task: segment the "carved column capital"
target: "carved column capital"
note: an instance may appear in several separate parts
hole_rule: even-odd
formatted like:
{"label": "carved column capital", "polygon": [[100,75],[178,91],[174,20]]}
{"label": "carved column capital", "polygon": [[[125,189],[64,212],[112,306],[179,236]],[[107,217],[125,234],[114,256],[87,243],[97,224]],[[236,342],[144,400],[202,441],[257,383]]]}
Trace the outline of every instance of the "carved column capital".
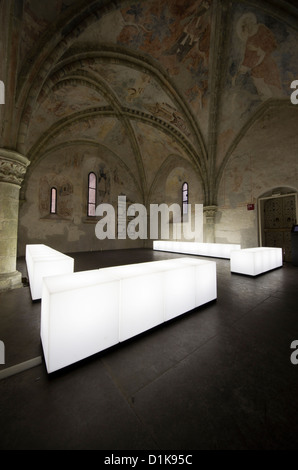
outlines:
{"label": "carved column capital", "polygon": [[14,184],[20,187],[22,183],[26,173],[27,168],[30,162],[26,157],[15,151],[7,149],[0,148],[0,182],[4,182]]}
{"label": "carved column capital", "polygon": [[209,206],[204,206],[203,211],[206,216],[206,223],[214,223],[214,220],[217,209],[217,207],[216,205],[213,205]]}

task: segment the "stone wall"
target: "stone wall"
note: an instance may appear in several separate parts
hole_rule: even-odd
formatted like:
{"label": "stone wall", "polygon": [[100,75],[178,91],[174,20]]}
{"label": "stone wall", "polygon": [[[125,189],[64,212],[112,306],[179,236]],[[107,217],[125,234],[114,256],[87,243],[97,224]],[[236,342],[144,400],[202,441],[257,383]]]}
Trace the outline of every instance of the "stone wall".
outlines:
{"label": "stone wall", "polygon": [[[118,196],[126,196],[126,209],[133,203],[145,204],[149,216],[151,204],[182,204],[182,184],[186,181],[189,186],[189,202],[194,213],[195,204],[203,204],[203,191],[198,178],[188,161],[183,162],[178,156],[169,158],[169,163],[158,175],[154,184],[147,205],[143,202],[131,176],[121,165],[119,160],[106,148],[81,148],[72,147],[62,150],[52,153],[40,161],[28,174],[23,192],[25,196],[21,202],[19,224],[18,256],[24,256],[26,244],[35,243],[43,243],[66,253],[81,251],[90,251],[127,248],[135,248],[144,246],[151,247],[153,241],[131,240],[127,234],[126,240],[117,240],[117,230],[115,240],[106,239],[101,241],[96,237],[95,228],[99,218],[87,217],[87,195],[88,175],[92,170],[97,176],[97,204],[104,203],[112,204],[115,209],[116,223],[117,219]],[[50,191],[53,186],[57,189],[57,214],[50,214]],[[148,239],[150,238],[149,227],[150,221],[148,217]],[[169,232],[172,238],[172,225]],[[132,219],[127,218],[127,224]]]}
{"label": "stone wall", "polygon": [[[99,240],[95,234],[95,228],[99,218],[87,216],[88,175],[93,171],[97,176],[97,204],[106,203],[112,204],[115,209],[115,217],[117,221],[117,208],[118,196],[121,194],[126,196],[128,204],[139,201],[140,197],[131,177],[119,163],[107,148],[99,148],[77,147],[73,146],[53,153],[41,160],[31,171],[27,176],[24,191],[25,198],[21,202],[19,224],[18,256],[24,255],[26,244],[35,243],[42,243],[66,253],[72,252],[137,247],[142,245],[142,241],[122,240]],[[57,187],[57,214],[50,214],[50,187]]]}
{"label": "stone wall", "polygon": [[[258,211],[258,199],[265,194],[269,194],[282,187],[287,188],[289,192],[298,192],[298,140],[295,135],[295,129],[297,129],[297,111],[294,107],[289,108],[286,102],[284,107],[280,106],[269,108],[249,129],[233,152],[226,166],[219,186],[218,199],[218,210],[216,216],[216,242],[241,243],[243,248],[248,247],[258,246],[259,242]],[[248,210],[247,204],[254,204],[254,210]]]}

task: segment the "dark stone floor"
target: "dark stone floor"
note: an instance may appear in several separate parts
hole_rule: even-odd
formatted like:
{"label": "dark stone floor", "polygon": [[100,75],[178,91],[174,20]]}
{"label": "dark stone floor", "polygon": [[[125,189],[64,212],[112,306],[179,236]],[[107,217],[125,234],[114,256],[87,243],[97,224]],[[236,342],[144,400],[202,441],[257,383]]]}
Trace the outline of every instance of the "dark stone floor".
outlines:
{"label": "dark stone floor", "polygon": [[[298,366],[291,363],[291,342],[298,339],[298,268],[287,263],[281,268],[253,278],[230,273],[228,260],[214,260],[217,266],[218,297],[216,301],[193,311],[127,342],[103,352],[48,377],[44,363],[0,381],[0,450],[43,449],[83,450],[93,449],[110,451],[131,450],[237,450],[256,449],[261,450],[298,449]],[[40,302],[32,302],[28,286],[0,294],[0,339],[5,343],[6,365],[0,365],[0,372],[7,368],[42,355],[39,333],[40,317]],[[130,263],[172,258],[181,255],[144,250],[132,250],[74,254],[76,271]],[[27,274],[24,259],[18,259],[18,268],[26,278]]]}

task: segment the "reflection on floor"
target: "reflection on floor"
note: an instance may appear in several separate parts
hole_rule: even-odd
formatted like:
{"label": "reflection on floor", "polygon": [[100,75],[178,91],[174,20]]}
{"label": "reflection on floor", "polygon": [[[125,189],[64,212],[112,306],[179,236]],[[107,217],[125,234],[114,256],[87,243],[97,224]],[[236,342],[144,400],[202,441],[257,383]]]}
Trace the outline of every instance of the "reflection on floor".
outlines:
{"label": "reflection on floor", "polygon": [[[28,286],[0,294],[0,338],[5,344],[5,365],[0,365],[0,375],[3,370],[27,361],[40,358],[40,364],[25,371],[0,380],[0,449],[69,449],[146,450],[253,449],[298,449],[298,399],[298,366],[291,363],[291,342],[298,339],[298,315],[297,304],[298,268],[288,264],[279,269],[255,278],[231,274],[228,260],[217,260],[218,300],[136,338],[50,376],[46,373],[39,336],[40,314],[40,302],[32,302]],[[75,271],[131,263],[180,257],[180,255],[143,249],[71,254],[75,259]],[[27,275],[24,259],[18,259],[18,267],[25,279]]]}

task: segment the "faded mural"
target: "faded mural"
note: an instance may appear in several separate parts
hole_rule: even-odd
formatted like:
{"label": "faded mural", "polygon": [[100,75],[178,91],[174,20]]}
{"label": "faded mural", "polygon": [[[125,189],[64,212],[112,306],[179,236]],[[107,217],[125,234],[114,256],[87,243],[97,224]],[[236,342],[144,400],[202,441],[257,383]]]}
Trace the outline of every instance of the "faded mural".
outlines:
{"label": "faded mural", "polygon": [[[132,177],[113,155],[109,150],[103,147],[94,148],[87,145],[83,148],[71,147],[71,151],[67,157],[62,149],[51,152],[51,158],[43,159],[36,167],[29,177],[26,192],[26,202],[21,209],[22,214],[20,225],[21,236],[18,243],[19,253],[25,253],[25,244],[35,242],[48,244],[54,248],[59,246],[63,252],[97,250],[110,245],[110,241],[100,243],[95,234],[95,224],[97,220],[87,217],[88,176],[91,171],[95,173],[97,182],[96,197],[97,204],[106,203],[112,204],[117,209],[118,195],[126,195],[127,201],[136,202],[141,198]],[[50,214],[50,196],[52,187],[57,188],[57,214]],[[123,248],[131,248],[131,241],[126,239],[123,243]]]}
{"label": "faded mural", "polygon": [[[23,124],[28,125],[24,132],[24,152],[32,160],[51,161],[58,152],[60,161],[48,166],[45,174],[37,169],[34,198],[38,193],[38,218],[47,218],[49,190],[53,186],[57,187],[61,201],[59,218],[78,223],[83,234],[85,228],[75,208],[79,203],[81,215],[85,191],[76,171],[87,171],[86,162],[92,161],[98,175],[98,197],[104,202],[133,190],[128,200],[140,202],[142,195],[148,197],[156,187],[161,173],[165,183],[168,160],[175,161],[178,168],[192,168],[198,189],[196,197],[203,199],[202,187],[206,188],[206,195],[219,175],[223,175],[214,192],[214,199],[222,209],[217,218],[219,234],[224,211],[242,209],[264,183],[266,171],[257,161],[264,153],[261,136],[274,124],[278,136],[280,131],[273,116],[266,113],[255,121],[258,111],[270,102],[288,102],[291,92],[290,83],[298,77],[297,45],[298,33],[288,22],[280,21],[279,16],[252,6],[251,2],[226,2],[230,12],[226,29],[215,31],[214,10],[222,3],[209,0],[135,0],[109,3],[103,15],[98,1],[96,13],[73,34],[73,19],[77,14],[75,0],[49,1],[46,9],[39,0],[25,0],[19,68],[24,73],[29,70],[36,57],[51,64],[48,74],[40,77],[40,92],[22,114]],[[43,49],[45,37],[68,15],[70,19],[57,34],[62,53],[50,55],[50,47]],[[174,200],[176,175],[161,186],[156,191],[171,191]],[[209,89],[213,83],[210,79],[219,69],[222,73],[220,90]],[[222,55],[216,58],[213,51],[217,34],[222,34]],[[239,146],[248,136],[258,144],[251,155],[246,147]],[[279,164],[280,156],[274,148],[266,157],[268,165],[270,153],[272,166]],[[251,229],[255,230],[254,214],[242,213]],[[292,129],[294,118],[285,113],[282,121]],[[22,222],[26,227],[27,201],[21,209]],[[273,135],[265,134],[266,146],[272,146]],[[209,162],[209,150],[215,147],[214,162]],[[197,168],[206,180],[203,186]],[[210,100],[210,93],[215,93],[217,100]],[[287,157],[292,164],[294,157],[290,153]],[[248,229],[246,240],[252,239]],[[297,147],[291,140],[293,149]]]}
{"label": "faded mural", "polygon": [[211,0],[194,1],[174,1],[168,0],[161,2],[157,0],[152,2],[133,2],[130,7],[121,10],[125,24],[117,39],[118,43],[144,51],[159,60],[172,78],[184,74],[184,81],[189,84],[183,90],[193,108],[197,110],[206,106],[208,86],[208,74],[210,39],[210,12]]}
{"label": "faded mural", "polygon": [[258,11],[250,9],[242,5],[238,5],[232,21],[232,32],[229,46],[230,56],[228,60],[228,72],[223,93],[222,104],[220,111],[220,129],[217,162],[217,166],[221,163],[223,156],[238,133],[262,104],[271,99],[289,99],[291,91],[290,84],[294,78],[298,76],[297,47],[298,34],[291,28],[267,15],[262,14]]}
{"label": "faded mural", "polygon": [[277,42],[274,33],[263,23],[258,22],[256,15],[253,13],[246,13],[241,16],[236,25],[236,32],[243,48],[243,56],[239,66],[237,68],[237,63],[233,62],[231,66],[231,73],[235,67],[236,71],[232,78],[232,86],[236,86],[237,81],[241,86],[246,85],[246,90],[248,85],[258,95],[261,100],[265,100],[274,97],[282,96],[282,86],[280,74],[274,54],[277,49]]}
{"label": "faded mural", "polygon": [[[153,0],[149,1],[133,1],[118,10],[112,7],[105,18],[97,20],[103,27],[91,26],[79,36],[75,43],[79,49],[89,43],[93,47],[106,40],[135,51],[139,51],[157,62],[173,81],[195,115],[206,140],[208,135],[209,110],[208,89],[211,41],[215,31],[211,32],[212,0],[169,0],[163,1]],[[270,99],[286,99],[289,95],[289,84],[298,74],[298,65],[296,57],[297,32],[277,19],[241,4],[235,3],[231,23],[231,33],[226,52],[227,70],[221,98],[218,104],[219,125],[217,167],[221,163],[225,154],[236,135],[261,104]],[[169,95],[151,75],[120,64],[100,63],[91,58],[81,62],[81,70],[93,73],[104,81],[122,106],[132,107],[170,123],[194,143],[193,136],[183,112]],[[28,143],[33,144],[34,140],[45,124],[91,106],[101,106],[109,104],[100,92],[75,83],[51,92],[43,101],[31,126]],[[37,1],[27,0],[25,4],[25,25],[23,47],[29,42],[34,43],[46,29],[47,25],[72,7],[73,1],[50,2],[52,6],[45,10],[38,7]],[[107,30],[104,26],[108,21],[116,26]],[[80,94],[76,96],[76,86],[80,86]]]}

